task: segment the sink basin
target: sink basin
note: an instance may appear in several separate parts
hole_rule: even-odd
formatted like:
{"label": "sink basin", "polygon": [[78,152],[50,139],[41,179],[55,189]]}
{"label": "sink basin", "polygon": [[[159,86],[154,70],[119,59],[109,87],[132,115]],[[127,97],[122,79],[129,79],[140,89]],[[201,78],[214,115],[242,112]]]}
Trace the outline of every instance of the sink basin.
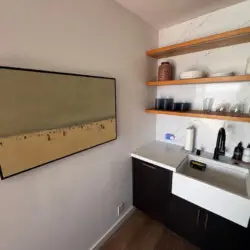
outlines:
{"label": "sink basin", "polygon": [[[172,189],[172,193],[188,201],[206,209],[244,227],[248,227],[250,215],[250,186],[249,169],[242,167],[222,162],[211,160],[213,159],[192,155],[187,155],[175,172],[173,174]],[[205,171],[201,171],[190,167],[190,161],[193,160],[206,164],[207,166]]]}
{"label": "sink basin", "polygon": [[[249,192],[247,183],[249,175],[248,170],[240,167],[231,165],[200,157],[192,155],[189,155],[181,164],[177,171],[182,174],[201,181],[206,183],[236,194],[240,195],[244,197],[249,197]],[[190,167],[190,161],[193,160],[198,161],[207,164],[205,171],[198,170]]]}

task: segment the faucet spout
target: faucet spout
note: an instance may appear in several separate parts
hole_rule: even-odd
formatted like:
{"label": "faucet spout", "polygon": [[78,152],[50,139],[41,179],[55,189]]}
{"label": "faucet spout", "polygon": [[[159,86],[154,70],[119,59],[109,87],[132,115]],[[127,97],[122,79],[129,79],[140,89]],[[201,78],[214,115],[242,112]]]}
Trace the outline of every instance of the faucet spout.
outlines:
{"label": "faucet spout", "polygon": [[219,160],[219,155],[225,155],[225,151],[226,151],[225,147],[226,137],[226,132],[224,128],[220,128],[219,132],[218,133],[216,145],[214,152],[214,154],[213,159],[218,160]]}

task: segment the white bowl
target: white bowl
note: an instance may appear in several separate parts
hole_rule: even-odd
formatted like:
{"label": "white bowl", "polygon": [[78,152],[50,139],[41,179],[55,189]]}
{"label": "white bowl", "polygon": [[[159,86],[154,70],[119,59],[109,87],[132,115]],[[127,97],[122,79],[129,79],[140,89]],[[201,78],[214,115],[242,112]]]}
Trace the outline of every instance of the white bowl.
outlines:
{"label": "white bowl", "polygon": [[198,78],[202,78],[206,75],[205,74],[203,71],[187,71],[180,74],[180,79],[189,79]]}
{"label": "white bowl", "polygon": [[233,76],[234,73],[232,72],[218,72],[210,74],[210,77],[222,77]]}

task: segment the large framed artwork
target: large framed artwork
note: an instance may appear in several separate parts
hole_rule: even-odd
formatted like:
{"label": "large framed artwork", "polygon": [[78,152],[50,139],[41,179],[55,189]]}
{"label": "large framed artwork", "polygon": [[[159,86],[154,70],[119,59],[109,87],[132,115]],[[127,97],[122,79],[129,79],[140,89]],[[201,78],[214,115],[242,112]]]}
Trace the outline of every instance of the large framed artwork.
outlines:
{"label": "large framed artwork", "polygon": [[5,67],[0,67],[0,174],[2,179],[4,179],[50,162],[99,145],[117,139],[116,118],[116,80],[112,78],[34,70]]}

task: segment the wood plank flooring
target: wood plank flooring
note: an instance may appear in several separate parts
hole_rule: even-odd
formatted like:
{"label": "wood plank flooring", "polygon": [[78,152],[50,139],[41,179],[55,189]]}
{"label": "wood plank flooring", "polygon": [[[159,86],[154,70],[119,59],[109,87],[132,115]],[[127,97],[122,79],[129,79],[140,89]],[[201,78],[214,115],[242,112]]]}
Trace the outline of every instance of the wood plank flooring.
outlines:
{"label": "wood plank flooring", "polygon": [[141,212],[137,210],[122,226],[100,249],[103,250],[199,250],[198,248],[192,245],[172,232],[156,221],[153,220]]}

